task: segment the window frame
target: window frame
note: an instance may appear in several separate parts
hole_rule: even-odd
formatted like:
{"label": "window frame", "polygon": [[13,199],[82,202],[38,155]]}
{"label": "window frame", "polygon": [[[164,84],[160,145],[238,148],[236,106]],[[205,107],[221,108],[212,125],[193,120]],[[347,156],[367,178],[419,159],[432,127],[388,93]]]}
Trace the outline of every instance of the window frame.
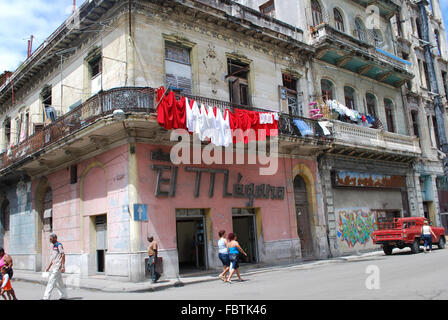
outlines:
{"label": "window frame", "polygon": [[345,28],[344,19],[341,10],[337,8],[334,8],[333,11],[334,18],[335,22],[335,26],[337,30],[341,32],[345,32]]}
{"label": "window frame", "polygon": [[313,22],[313,27],[315,27],[323,23],[324,21],[323,16],[322,5],[316,0],[311,0],[311,10]]}

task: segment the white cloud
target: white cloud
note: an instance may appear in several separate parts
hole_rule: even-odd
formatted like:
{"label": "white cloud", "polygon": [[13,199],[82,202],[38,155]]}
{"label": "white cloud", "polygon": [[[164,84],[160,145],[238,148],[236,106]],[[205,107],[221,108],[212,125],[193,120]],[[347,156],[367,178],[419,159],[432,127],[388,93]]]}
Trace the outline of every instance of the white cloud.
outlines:
{"label": "white cloud", "polygon": [[26,59],[28,38],[33,34],[35,38],[33,44],[33,48],[35,49],[62,24],[69,15],[72,4],[72,0],[0,0],[0,74],[5,70],[13,71]]}

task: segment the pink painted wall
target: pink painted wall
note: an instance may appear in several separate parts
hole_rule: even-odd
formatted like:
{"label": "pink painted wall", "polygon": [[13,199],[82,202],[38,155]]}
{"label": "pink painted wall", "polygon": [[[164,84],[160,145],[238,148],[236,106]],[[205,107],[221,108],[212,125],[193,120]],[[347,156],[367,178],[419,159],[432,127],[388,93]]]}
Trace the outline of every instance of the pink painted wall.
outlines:
{"label": "pink painted wall", "polygon": [[[200,194],[199,198],[194,197],[196,173],[185,171],[185,165],[179,165],[176,193],[175,197],[155,197],[157,172],[150,167],[154,164],[165,165],[171,165],[169,162],[150,161],[150,152],[162,149],[165,153],[169,153],[169,148],[165,147],[142,144],[138,144],[137,149],[139,180],[139,202],[148,205],[148,215],[149,221],[142,224],[142,249],[148,245],[146,238],[149,233],[155,235],[162,249],[172,249],[176,247],[176,224],[175,209],[211,209],[214,242],[218,237],[217,232],[222,229],[232,232],[232,208],[244,208],[249,199],[232,198],[223,198],[224,174],[216,174],[214,197],[209,197],[210,176],[207,172],[202,174]],[[315,181],[317,168],[315,161],[305,160],[280,159],[277,173],[272,176],[259,176],[259,165],[189,165],[196,167],[229,169],[229,184],[228,191],[233,193],[233,184],[237,183],[238,173],[243,175],[242,184],[267,184],[278,187],[286,187],[285,200],[278,200],[254,199],[254,208],[261,208],[262,220],[262,231],[264,241],[268,241],[297,238],[297,231],[292,180],[292,168],[297,164],[302,163],[308,166],[313,174]],[[164,178],[172,178],[170,173],[164,172]],[[170,186],[164,183],[162,190],[167,191]]]}
{"label": "pink painted wall", "polygon": [[[127,180],[128,160],[127,145],[123,145],[93,158],[79,162],[77,171],[78,175],[78,182],[70,185],[70,170],[66,168],[46,176],[53,191],[53,230],[58,236],[58,240],[62,242],[67,253],[80,253],[81,249],[80,234],[80,221],[81,199],[83,199],[84,230],[85,252],[89,250],[90,237],[89,230],[89,216],[108,213],[108,241],[109,251],[129,251],[129,212],[123,209],[128,205]],[[32,185],[33,203],[33,209],[36,209],[36,197],[40,179],[33,181]],[[101,163],[104,169],[100,166],[94,166],[87,170],[93,163]],[[81,195],[81,184],[84,184],[84,191]]]}

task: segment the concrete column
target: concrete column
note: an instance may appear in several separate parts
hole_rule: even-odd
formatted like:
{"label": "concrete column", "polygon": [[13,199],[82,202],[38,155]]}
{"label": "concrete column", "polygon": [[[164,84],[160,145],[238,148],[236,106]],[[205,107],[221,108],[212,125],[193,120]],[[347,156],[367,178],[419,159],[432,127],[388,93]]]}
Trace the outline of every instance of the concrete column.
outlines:
{"label": "concrete column", "polygon": [[134,282],[142,281],[144,277],[144,272],[141,271],[141,264],[138,258],[139,257],[138,253],[141,248],[140,242],[141,233],[140,226],[140,222],[134,220],[134,204],[138,203],[138,175],[137,152],[137,146],[134,138],[129,138],[128,151],[128,195],[129,203],[130,221],[129,219],[130,227],[130,252],[131,252],[130,280]]}
{"label": "concrete column", "polygon": [[431,185],[433,196],[434,212],[434,216],[435,220],[434,223],[436,226],[440,226],[441,224],[440,213],[440,209],[438,196],[437,183],[437,176],[435,175],[431,175]]}
{"label": "concrete column", "polygon": [[408,199],[410,215],[411,216],[418,216],[418,210],[419,206],[418,203],[418,199],[416,189],[414,183],[414,177],[412,173],[406,175],[406,180]]}
{"label": "concrete column", "polygon": [[417,204],[418,206],[417,211],[415,216],[418,217],[424,217],[423,205],[423,201],[421,192],[420,179],[420,175],[419,173],[415,173],[414,178],[415,187],[415,191],[417,198]]}

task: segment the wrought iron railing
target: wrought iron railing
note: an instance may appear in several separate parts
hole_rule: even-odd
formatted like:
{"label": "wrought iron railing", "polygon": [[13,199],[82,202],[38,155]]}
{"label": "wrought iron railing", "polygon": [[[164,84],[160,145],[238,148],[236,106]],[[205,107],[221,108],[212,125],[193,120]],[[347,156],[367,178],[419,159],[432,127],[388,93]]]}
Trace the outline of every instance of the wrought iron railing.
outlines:
{"label": "wrought iron railing", "polygon": [[[82,104],[71,111],[65,114],[52,123],[45,126],[42,131],[37,132],[23,141],[16,145],[11,147],[8,151],[0,155],[0,170],[4,169],[44,148],[49,146],[69,136],[75,132],[91,124],[100,118],[108,115],[119,109],[128,112],[156,113],[157,99],[155,89],[151,88],[127,87],[123,87],[101,92],[93,96]],[[313,138],[326,139],[331,138],[319,134],[318,122],[307,118],[292,116],[285,114],[280,114],[279,125],[279,134],[302,137],[300,132],[293,123],[293,119],[300,119],[308,124],[313,131]],[[261,109],[198,96],[185,96],[210,106],[215,106],[223,110],[227,108],[233,111],[236,109],[246,109],[255,111],[272,112],[272,110]]]}

